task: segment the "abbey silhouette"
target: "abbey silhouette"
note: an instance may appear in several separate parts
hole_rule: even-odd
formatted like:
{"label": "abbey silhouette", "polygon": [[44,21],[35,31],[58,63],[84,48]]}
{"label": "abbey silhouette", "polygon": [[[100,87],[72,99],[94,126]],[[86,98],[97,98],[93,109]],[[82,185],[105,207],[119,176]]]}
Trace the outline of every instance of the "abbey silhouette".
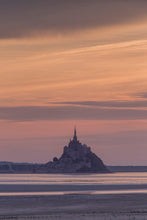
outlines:
{"label": "abbey silhouette", "polygon": [[79,172],[83,173],[105,173],[109,172],[109,171],[102,161],[97,155],[92,152],[90,147],[89,147],[85,144],[80,143],[80,142],[77,137],[77,132],[75,127],[74,130],[74,134],[73,138],[68,144],[68,146],[64,146],[63,153],[59,159],[56,157],[53,158],[53,161],[51,161],[40,167],[37,171],[37,172],[46,173],[75,173]]}

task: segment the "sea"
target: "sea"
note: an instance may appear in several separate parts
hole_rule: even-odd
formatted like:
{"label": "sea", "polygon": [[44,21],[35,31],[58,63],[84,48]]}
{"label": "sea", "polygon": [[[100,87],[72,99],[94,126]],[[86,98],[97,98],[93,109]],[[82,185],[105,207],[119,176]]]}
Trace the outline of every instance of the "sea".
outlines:
{"label": "sea", "polygon": [[125,173],[120,173],[98,174],[0,174],[0,196],[4,196],[37,195],[54,195],[75,194],[116,194],[121,193],[119,194],[132,193],[147,193],[147,172],[129,172]]}

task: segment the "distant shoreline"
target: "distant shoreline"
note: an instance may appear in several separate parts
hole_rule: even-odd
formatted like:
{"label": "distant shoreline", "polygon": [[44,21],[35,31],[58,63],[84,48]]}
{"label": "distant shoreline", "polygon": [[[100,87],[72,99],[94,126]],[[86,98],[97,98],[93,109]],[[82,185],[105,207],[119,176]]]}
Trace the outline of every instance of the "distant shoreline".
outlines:
{"label": "distant shoreline", "polygon": [[[41,172],[36,172],[36,171],[38,167],[44,165],[41,163],[23,163],[5,162],[0,162],[0,174],[31,174],[36,173],[41,174]],[[112,166],[106,165],[107,167],[112,173],[117,172],[147,172],[147,166],[135,166],[131,165],[123,166]],[[84,172],[84,174],[89,174],[93,172],[87,172],[89,173]],[[66,173],[69,174],[71,173]],[[71,174],[73,174],[72,172]],[[53,175],[53,172],[52,173]]]}

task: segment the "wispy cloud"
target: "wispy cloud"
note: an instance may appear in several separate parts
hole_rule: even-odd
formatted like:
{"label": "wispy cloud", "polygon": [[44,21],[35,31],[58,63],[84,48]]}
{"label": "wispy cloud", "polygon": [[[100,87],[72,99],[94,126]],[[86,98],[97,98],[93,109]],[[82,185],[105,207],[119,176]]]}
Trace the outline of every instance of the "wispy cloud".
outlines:
{"label": "wispy cloud", "polygon": [[36,106],[14,107],[1,107],[0,110],[0,119],[6,120],[21,121],[28,121],[49,120],[70,120],[74,119],[81,120],[132,120],[143,119],[147,119],[147,109],[134,109],[112,108],[95,108],[80,106],[75,106],[70,106]]}
{"label": "wispy cloud", "polygon": [[77,106],[81,106],[102,107],[106,107],[110,108],[108,107],[117,108],[146,108],[147,106],[147,100],[143,100],[127,101],[115,101],[111,100],[113,101],[76,101],[60,102],[54,102],[54,104],[68,105]]}
{"label": "wispy cloud", "polygon": [[143,92],[138,94],[137,95],[142,98],[147,99],[147,92]]}
{"label": "wispy cloud", "polygon": [[87,0],[49,0],[48,1],[42,0],[0,0],[0,38],[9,38],[26,37],[38,35],[46,35],[48,31],[54,33],[60,33],[65,34],[72,31],[86,28],[101,27],[123,23],[126,23],[134,21],[138,19],[145,18],[147,9],[147,2],[144,0],[131,0],[127,1],[117,0],[102,0],[104,1],[96,0],[91,1]]}

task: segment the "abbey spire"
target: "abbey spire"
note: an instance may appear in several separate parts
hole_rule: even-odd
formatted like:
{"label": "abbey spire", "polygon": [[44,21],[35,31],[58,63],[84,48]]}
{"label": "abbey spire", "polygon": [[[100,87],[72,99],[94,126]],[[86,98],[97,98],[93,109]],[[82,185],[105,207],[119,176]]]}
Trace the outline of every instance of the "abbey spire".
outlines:
{"label": "abbey spire", "polygon": [[74,133],[73,140],[76,141],[77,141],[77,137],[76,130],[76,126],[74,129]]}

